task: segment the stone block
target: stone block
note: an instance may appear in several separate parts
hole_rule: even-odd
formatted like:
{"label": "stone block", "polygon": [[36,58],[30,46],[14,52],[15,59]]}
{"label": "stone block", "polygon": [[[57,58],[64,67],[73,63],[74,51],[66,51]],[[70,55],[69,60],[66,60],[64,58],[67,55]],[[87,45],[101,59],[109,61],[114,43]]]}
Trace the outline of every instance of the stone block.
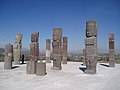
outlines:
{"label": "stone block", "polygon": [[36,75],[39,76],[43,76],[47,74],[46,71],[46,62],[37,62],[36,67]]}

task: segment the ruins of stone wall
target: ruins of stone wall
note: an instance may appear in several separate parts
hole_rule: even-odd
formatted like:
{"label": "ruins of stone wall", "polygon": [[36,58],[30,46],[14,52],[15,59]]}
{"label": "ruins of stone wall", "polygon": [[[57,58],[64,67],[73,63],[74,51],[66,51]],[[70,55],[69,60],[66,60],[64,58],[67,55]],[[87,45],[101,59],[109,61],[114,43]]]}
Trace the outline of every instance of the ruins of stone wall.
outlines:
{"label": "ruins of stone wall", "polygon": [[115,58],[114,45],[114,33],[110,33],[112,34],[109,34],[109,67],[115,67]]}
{"label": "ruins of stone wall", "polygon": [[46,39],[46,63],[51,63],[50,58],[50,53],[51,51],[50,52],[51,47],[50,43],[51,45],[51,40],[50,39]]}
{"label": "ruins of stone wall", "polygon": [[16,34],[16,36],[14,48],[14,64],[20,64],[21,55],[22,45],[22,39],[23,35],[21,34]]}
{"label": "ruins of stone wall", "polygon": [[12,69],[12,65],[13,55],[13,45],[9,44],[5,45],[5,52],[4,65],[4,69]]}
{"label": "ruins of stone wall", "polygon": [[68,42],[68,38],[67,37],[63,37],[63,43],[62,56],[62,64],[67,64],[67,52]]}
{"label": "ruins of stone wall", "polygon": [[86,59],[86,69],[84,73],[93,74],[97,73],[96,72],[97,58],[97,30],[98,32],[97,26],[97,22],[95,21],[87,21],[86,24],[86,34],[85,45]]}
{"label": "ruins of stone wall", "polygon": [[61,70],[62,69],[61,65],[62,55],[62,29],[60,28],[54,28],[53,31],[53,37],[52,48],[53,52],[52,50],[53,56],[53,65],[52,69],[55,70]]}

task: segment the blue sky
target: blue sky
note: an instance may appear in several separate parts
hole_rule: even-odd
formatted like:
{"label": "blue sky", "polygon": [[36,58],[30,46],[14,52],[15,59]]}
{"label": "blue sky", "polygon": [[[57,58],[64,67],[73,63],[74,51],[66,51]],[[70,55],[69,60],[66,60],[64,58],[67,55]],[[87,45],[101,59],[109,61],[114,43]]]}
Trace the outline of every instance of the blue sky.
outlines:
{"label": "blue sky", "polygon": [[97,20],[98,24],[98,46],[99,52],[108,52],[108,34],[112,32],[115,34],[115,44],[116,52],[120,52],[120,1],[118,0],[0,0],[0,47],[4,47],[5,44],[10,43],[14,44],[15,40],[15,35],[19,33],[23,33],[23,48],[29,48],[31,33],[36,31],[40,32],[40,41],[39,39],[40,44],[40,48],[41,50],[45,50],[45,39],[50,38],[52,38],[52,34],[53,28],[58,27],[62,28],[63,30],[63,36],[67,36],[69,40],[69,51],[75,51],[82,52],[80,51],[84,48],[85,30],[85,25],[87,20]]}

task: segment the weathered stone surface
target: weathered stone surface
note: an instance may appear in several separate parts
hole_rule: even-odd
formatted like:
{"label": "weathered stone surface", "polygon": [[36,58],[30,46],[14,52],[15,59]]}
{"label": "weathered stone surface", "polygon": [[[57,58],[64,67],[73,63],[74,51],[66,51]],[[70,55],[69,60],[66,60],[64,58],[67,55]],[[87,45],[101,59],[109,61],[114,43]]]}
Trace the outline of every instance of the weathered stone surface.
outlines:
{"label": "weathered stone surface", "polygon": [[31,60],[27,62],[27,67],[26,69],[27,71],[26,70],[27,74],[35,74],[36,72],[36,61],[35,60]]}
{"label": "weathered stone surface", "polygon": [[85,57],[86,63],[85,61],[86,67],[86,69],[84,73],[93,74],[97,73],[96,72],[97,58],[97,30],[98,32],[97,27],[97,22],[95,21],[87,21],[86,24],[86,32],[85,47]]}
{"label": "weathered stone surface", "polygon": [[53,52],[52,50],[53,56],[53,65],[52,69],[55,70],[61,70],[62,69],[61,65],[62,57],[62,29],[60,28],[54,28],[53,31],[53,40],[52,44]]}
{"label": "weathered stone surface", "polygon": [[16,36],[14,48],[14,64],[20,64],[21,55],[22,45],[22,39],[23,35],[21,34],[16,34]]}
{"label": "weathered stone surface", "polygon": [[67,64],[67,52],[68,42],[68,38],[67,37],[63,37],[63,43],[62,56],[62,64]]}
{"label": "weathered stone surface", "polygon": [[13,45],[9,44],[5,46],[5,54],[4,65],[4,69],[12,69],[12,65],[13,55]]}
{"label": "weathered stone surface", "polygon": [[50,39],[46,39],[46,63],[51,63],[50,58],[50,51],[51,53],[50,49],[51,45],[50,47],[51,41]]}
{"label": "weathered stone surface", "polygon": [[46,71],[46,62],[37,62],[36,67],[36,75],[39,76],[43,76],[47,74]]}
{"label": "weathered stone surface", "polygon": [[115,58],[114,45],[114,34],[112,33],[110,34],[109,35],[109,67],[115,67]]}

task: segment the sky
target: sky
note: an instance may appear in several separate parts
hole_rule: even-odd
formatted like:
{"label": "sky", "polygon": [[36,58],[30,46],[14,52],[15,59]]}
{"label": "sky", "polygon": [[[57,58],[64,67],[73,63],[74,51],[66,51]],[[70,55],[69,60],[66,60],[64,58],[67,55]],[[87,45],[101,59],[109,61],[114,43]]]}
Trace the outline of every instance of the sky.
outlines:
{"label": "sky", "polygon": [[96,20],[98,24],[98,50],[100,53],[104,53],[108,52],[108,45],[109,47],[108,40],[108,34],[110,33],[114,33],[115,37],[115,46],[116,52],[120,52],[120,1],[118,0],[0,0],[0,47],[5,47],[3,46],[9,43],[15,44],[15,35],[18,34],[23,34],[22,45],[23,43],[23,49],[29,49],[30,45],[30,40],[32,31],[33,32],[39,32],[40,34],[39,40],[40,46],[40,51],[45,50],[46,44],[45,46],[46,40],[48,38],[52,39],[53,28],[62,28],[63,30],[63,36],[67,36],[68,38],[68,51],[71,52],[82,52],[82,51],[85,47],[84,43],[85,37],[86,21],[91,20]]}

